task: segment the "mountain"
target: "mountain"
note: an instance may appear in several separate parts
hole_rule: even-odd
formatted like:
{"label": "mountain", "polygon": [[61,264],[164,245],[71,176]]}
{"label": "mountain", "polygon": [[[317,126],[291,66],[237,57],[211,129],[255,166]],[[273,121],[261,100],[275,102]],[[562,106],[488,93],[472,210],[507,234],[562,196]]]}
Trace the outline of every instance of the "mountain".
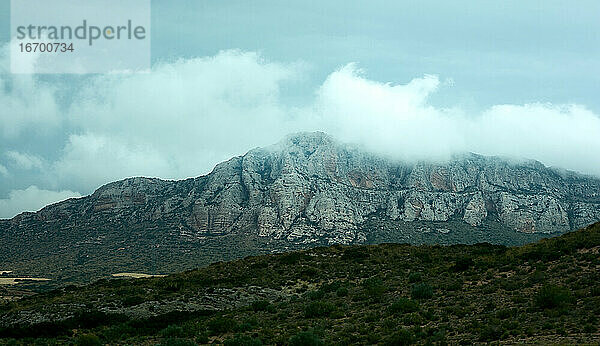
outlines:
{"label": "mountain", "polygon": [[9,270],[25,275],[36,275],[62,280],[83,281],[125,271],[160,273],[181,271],[217,261],[264,253],[321,245],[339,244],[397,242],[442,244],[488,242],[508,245],[519,244],[570,231],[600,220],[600,179],[549,169],[537,161],[518,162],[472,154],[459,155],[444,163],[419,162],[415,163],[397,162],[336,141],[327,135],[319,132],[296,134],[271,147],[255,149],[216,166],[209,175],[178,181],[143,178],[132,178],[106,184],[87,197],[69,200],[49,206],[36,213],[24,213],[0,223],[0,270]]}
{"label": "mountain", "polygon": [[87,345],[154,345],[224,344],[229,345],[352,345],[465,344],[499,342],[503,344],[599,344],[600,338],[598,320],[600,313],[600,222],[584,229],[533,244],[511,248],[487,244],[444,246],[416,246],[397,244],[342,246],[338,245],[282,254],[259,256],[210,266],[162,278],[102,280],[82,287],[66,287],[0,306],[0,344],[19,345],[49,345],[64,344]]}

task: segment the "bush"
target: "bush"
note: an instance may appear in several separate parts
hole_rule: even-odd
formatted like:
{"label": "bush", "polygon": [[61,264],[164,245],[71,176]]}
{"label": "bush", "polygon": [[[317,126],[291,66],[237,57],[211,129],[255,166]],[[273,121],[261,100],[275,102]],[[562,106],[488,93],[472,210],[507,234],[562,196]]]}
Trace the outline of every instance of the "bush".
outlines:
{"label": "bush", "polygon": [[419,283],[421,284],[416,284],[412,287],[411,294],[414,299],[429,299],[433,297],[433,290],[431,286],[426,283]]}
{"label": "bush", "polygon": [[503,329],[500,325],[492,324],[488,324],[490,325],[485,326],[481,332],[480,334],[479,341],[492,341],[500,339],[503,333]]}
{"label": "bush", "polygon": [[159,332],[159,335],[163,337],[184,337],[186,336],[184,331],[182,327],[181,326],[173,325],[169,325],[169,326],[163,329]]}
{"label": "bush", "polygon": [[496,311],[496,317],[501,320],[504,320],[514,316],[516,314],[516,310],[508,309],[501,309]]}
{"label": "bush", "polygon": [[319,300],[323,298],[325,294],[322,290],[316,290],[312,291],[309,291],[305,293],[305,295],[308,299],[313,300]]}
{"label": "bush", "polygon": [[309,318],[318,317],[325,317],[330,315],[335,310],[335,306],[328,302],[316,301],[308,304],[305,309],[305,317]]}
{"label": "bush", "polygon": [[418,304],[417,302],[407,298],[399,298],[399,299],[390,305],[389,310],[391,313],[406,313],[415,312],[419,310]]}
{"label": "bush", "polygon": [[468,269],[475,264],[472,258],[468,257],[463,257],[458,259],[452,267],[451,269],[456,272],[459,272],[464,271]]}
{"label": "bush", "polygon": [[254,301],[251,305],[252,310],[256,312],[259,311],[266,311],[268,308],[270,304],[270,302],[265,300],[260,300],[258,301]]}
{"label": "bush", "polygon": [[303,253],[299,252],[291,252],[293,253],[286,254],[281,257],[280,258],[280,262],[284,264],[287,264],[292,265],[297,263],[301,261],[310,259],[311,258],[307,255]]}
{"label": "bush", "polygon": [[253,338],[249,336],[236,336],[235,338],[226,340],[224,343],[225,346],[260,346],[263,344],[261,340],[257,338]]}
{"label": "bush", "polygon": [[201,333],[203,334],[198,335],[195,340],[197,344],[208,344],[209,342],[209,338],[205,333]]}
{"label": "bush", "polygon": [[337,290],[342,287],[343,283],[340,281],[333,281],[335,282],[323,284],[320,288],[320,291],[322,291],[326,293],[338,291]]}
{"label": "bush", "polygon": [[448,291],[457,291],[461,289],[462,289],[464,283],[463,282],[460,278],[455,279],[457,280],[453,280],[443,283],[442,285],[443,289],[447,290]]}
{"label": "bush", "polygon": [[128,296],[123,299],[122,303],[123,307],[129,307],[133,306],[138,305],[144,302],[145,300],[142,296],[136,295],[131,295],[133,296]]}
{"label": "bush", "polygon": [[76,341],[76,345],[81,346],[97,346],[102,345],[102,344],[99,337],[93,334],[86,334],[78,337]]}
{"label": "bush", "polygon": [[361,263],[366,259],[370,257],[370,255],[369,250],[365,247],[350,247],[345,250],[342,256],[341,255],[342,260],[352,260],[356,262]]}
{"label": "bush", "polygon": [[300,333],[293,336],[289,339],[289,346],[317,346],[324,345],[324,342],[316,335],[309,331],[305,331]]}
{"label": "bush", "polygon": [[341,287],[336,290],[336,295],[339,297],[344,297],[348,295],[348,289],[345,287]]}
{"label": "bush", "polygon": [[383,283],[383,281],[379,278],[370,278],[366,280],[365,280],[363,284],[365,291],[368,296],[369,297],[376,300],[380,299],[386,291],[386,287]]}
{"label": "bush", "polygon": [[422,281],[422,273],[418,272],[411,272],[408,277],[408,281],[411,283],[414,283]]}
{"label": "bush", "polygon": [[236,321],[229,318],[223,317],[216,317],[208,322],[208,327],[212,334],[215,335],[223,334],[234,330],[237,325]]}
{"label": "bush", "polygon": [[413,344],[416,341],[412,332],[406,329],[403,329],[398,332],[395,333],[390,337],[386,340],[385,344],[387,345],[400,346],[409,345]]}
{"label": "bush", "polygon": [[178,292],[184,288],[185,286],[185,282],[181,280],[172,280],[168,281],[160,281],[160,287],[167,291],[174,292]]}
{"label": "bush", "polygon": [[196,345],[195,343],[189,340],[184,339],[172,338],[168,338],[163,341],[158,345],[163,346],[192,346]]}
{"label": "bush", "polygon": [[539,307],[543,309],[551,309],[563,306],[569,302],[571,298],[570,293],[568,290],[562,287],[549,285],[550,286],[545,286],[540,289],[535,297],[535,304]]}

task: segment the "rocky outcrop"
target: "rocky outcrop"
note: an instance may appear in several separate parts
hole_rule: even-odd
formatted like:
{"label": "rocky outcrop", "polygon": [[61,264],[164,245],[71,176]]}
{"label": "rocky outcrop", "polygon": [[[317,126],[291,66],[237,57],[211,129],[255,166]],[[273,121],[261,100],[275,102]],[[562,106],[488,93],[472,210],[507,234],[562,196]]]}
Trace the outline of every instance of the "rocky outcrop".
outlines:
{"label": "rocky outcrop", "polygon": [[[423,162],[413,163],[395,162],[337,142],[323,133],[304,133],[291,136],[274,146],[251,150],[245,155],[220,164],[208,175],[180,181],[140,178],[126,179],[103,186],[91,195],[49,206],[37,213],[24,213],[12,219],[0,222],[0,240],[19,238],[22,243],[44,238],[60,240],[59,245],[67,247],[101,240],[105,229],[118,227],[129,233],[129,239],[163,239],[155,244],[192,241],[236,234],[253,234],[263,238],[299,244],[320,242],[329,243],[349,243],[366,241],[370,230],[364,226],[367,219],[372,217],[401,222],[440,222],[458,220],[471,227],[478,227],[492,221],[501,223],[509,230],[533,233],[559,233],[579,228],[600,219],[600,180],[568,172],[560,172],[546,167],[536,161],[518,162],[472,154],[459,155],[444,163]],[[50,249],[26,249],[37,256]],[[9,258],[14,251],[5,246],[3,258]]]}

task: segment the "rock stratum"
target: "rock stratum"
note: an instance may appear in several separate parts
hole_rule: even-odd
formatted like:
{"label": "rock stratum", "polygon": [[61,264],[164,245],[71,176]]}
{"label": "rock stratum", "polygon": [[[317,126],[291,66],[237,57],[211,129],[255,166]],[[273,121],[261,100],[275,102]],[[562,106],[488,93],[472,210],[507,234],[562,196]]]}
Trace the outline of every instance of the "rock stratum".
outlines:
{"label": "rock stratum", "polygon": [[[211,173],[197,178],[175,181],[145,178],[130,178],[102,186],[91,195],[50,205],[36,213],[23,213],[9,220],[0,220],[0,261],[6,270],[26,271],[30,275],[40,263],[44,263],[51,274],[69,279],[77,269],[82,276],[101,276],[113,270],[174,271],[209,262],[254,254],[315,245],[395,241],[427,242],[426,234],[435,234],[439,241],[460,231],[454,242],[487,241],[510,244],[513,238],[526,243],[528,236],[547,236],[581,228],[600,219],[600,179],[548,168],[536,161],[519,162],[473,154],[459,155],[444,163],[400,163],[338,142],[324,133],[298,133],[271,147],[255,149],[217,165]],[[486,238],[486,232],[503,234],[502,238]],[[472,233],[478,235],[472,239],[462,239]]]}

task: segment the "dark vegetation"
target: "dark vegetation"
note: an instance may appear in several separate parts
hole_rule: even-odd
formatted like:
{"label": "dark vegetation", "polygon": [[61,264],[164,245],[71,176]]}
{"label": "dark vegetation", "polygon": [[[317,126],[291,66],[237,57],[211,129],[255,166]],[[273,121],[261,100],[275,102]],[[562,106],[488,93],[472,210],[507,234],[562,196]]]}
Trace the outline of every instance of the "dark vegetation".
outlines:
{"label": "dark vegetation", "polygon": [[[233,345],[287,344],[291,345],[362,344],[406,345],[411,344],[464,344],[493,342],[512,343],[599,343],[600,304],[600,223],[585,229],[520,247],[508,247],[486,244],[442,246],[418,246],[391,244],[360,246],[333,246],[283,254],[252,257],[232,262],[220,263],[163,278],[131,280],[104,280],[82,287],[68,287],[22,299],[0,307],[0,343],[45,345],[70,343],[80,345],[131,344],[187,345],[213,343]],[[178,302],[192,306],[197,292],[215,292],[221,289],[245,289],[254,286],[282,293],[263,296],[244,305],[224,310],[200,309],[162,313],[141,317],[131,312],[152,302]],[[63,317],[36,322],[24,317],[31,312]]]}
{"label": "dark vegetation", "polygon": [[[220,235],[210,235],[202,239],[190,240],[171,234],[169,230],[157,225],[150,228],[136,224],[114,223],[107,227],[92,227],[81,232],[43,226],[47,231],[42,238],[30,233],[9,236],[0,230],[0,270],[11,270],[15,276],[48,278],[53,280],[42,284],[36,283],[26,286],[22,284],[20,288],[32,288],[36,291],[58,288],[68,284],[85,284],[123,272],[135,272],[155,274],[176,273],[205,266],[216,261],[230,261],[246,257],[327,245],[327,241],[323,239],[306,244],[258,236],[256,229],[250,228]],[[364,225],[368,244],[395,243],[420,244],[440,244],[445,245],[487,243],[511,246],[535,242],[548,235],[540,233],[528,234],[510,230],[498,222],[489,221],[475,228],[460,220],[437,222],[392,220],[374,214]],[[103,239],[90,243],[89,239]]]}

